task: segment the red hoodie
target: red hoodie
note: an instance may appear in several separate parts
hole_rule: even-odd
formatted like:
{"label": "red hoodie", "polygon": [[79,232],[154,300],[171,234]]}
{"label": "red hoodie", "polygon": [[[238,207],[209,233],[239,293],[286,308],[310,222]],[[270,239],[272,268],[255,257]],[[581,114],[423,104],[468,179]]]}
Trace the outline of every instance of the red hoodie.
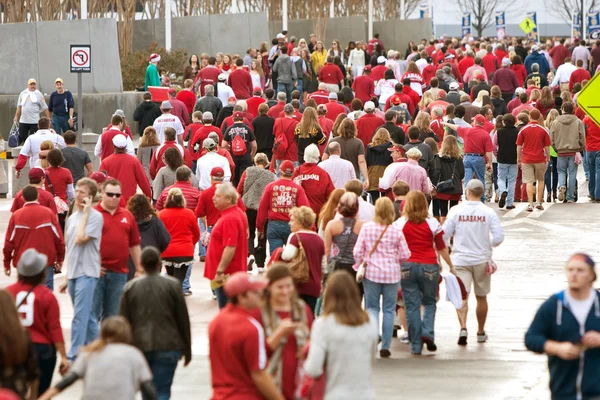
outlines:
{"label": "red hoodie", "polygon": [[[417,92],[416,92],[409,86],[404,85],[402,89],[402,93],[406,95],[411,99],[414,106],[416,107],[420,101],[420,97]],[[414,115],[414,109],[412,114],[410,115]],[[409,111],[410,113],[410,108]]]}
{"label": "red hoodie", "polygon": [[328,173],[316,164],[312,163],[305,163],[295,169],[293,176],[293,182],[301,186],[304,190],[313,211],[318,215],[318,214],[323,206],[327,201],[331,192],[336,189]]}
{"label": "red hoodie", "polygon": [[303,188],[299,185],[288,179],[279,179],[267,185],[263,193],[259,206],[257,217],[256,227],[258,232],[263,232],[266,220],[273,221],[289,222],[290,218],[289,211],[295,207],[306,206],[310,207],[310,203]]}
{"label": "red hoodie", "polygon": [[252,95],[252,79],[250,73],[244,69],[240,68],[230,73],[228,80],[230,86],[234,92],[236,99],[249,99]]}

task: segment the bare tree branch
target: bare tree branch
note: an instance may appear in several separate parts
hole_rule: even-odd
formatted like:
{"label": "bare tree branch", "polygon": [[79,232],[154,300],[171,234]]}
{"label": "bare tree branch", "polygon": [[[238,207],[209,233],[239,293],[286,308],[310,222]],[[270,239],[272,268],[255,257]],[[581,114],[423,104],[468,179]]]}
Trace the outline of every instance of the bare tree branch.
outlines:
{"label": "bare tree branch", "polygon": [[[483,35],[483,30],[494,23],[494,18],[496,10],[499,5],[502,6],[504,11],[507,11],[515,5],[516,1],[514,0],[505,1],[495,0],[456,0],[462,12],[471,14],[471,22],[472,26],[480,37]],[[554,0],[557,1],[571,1],[569,0]]]}

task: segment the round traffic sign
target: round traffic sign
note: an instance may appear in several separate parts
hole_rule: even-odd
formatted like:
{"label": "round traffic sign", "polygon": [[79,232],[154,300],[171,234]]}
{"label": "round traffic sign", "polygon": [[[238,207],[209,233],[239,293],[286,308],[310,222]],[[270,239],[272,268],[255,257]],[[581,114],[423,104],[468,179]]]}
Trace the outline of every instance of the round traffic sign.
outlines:
{"label": "round traffic sign", "polygon": [[83,66],[87,64],[89,59],[89,55],[83,50],[78,50],[73,53],[72,60],[77,66]]}

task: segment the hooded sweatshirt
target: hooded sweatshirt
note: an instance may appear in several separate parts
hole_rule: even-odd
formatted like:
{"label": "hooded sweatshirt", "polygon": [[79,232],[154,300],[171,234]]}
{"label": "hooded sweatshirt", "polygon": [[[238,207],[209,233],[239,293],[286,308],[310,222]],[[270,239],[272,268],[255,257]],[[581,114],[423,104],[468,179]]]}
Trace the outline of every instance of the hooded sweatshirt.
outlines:
{"label": "hooded sweatshirt", "polygon": [[[537,312],[532,323],[525,336],[525,346],[530,350],[537,353],[543,353],[546,340],[579,344],[584,334],[590,331],[600,331],[600,304],[598,291],[594,290],[594,299],[584,324],[580,324],[574,314],[565,291],[555,294],[543,303]],[[600,369],[600,349],[592,349],[582,350],[578,359],[566,361],[556,356],[548,356],[548,363],[550,374],[550,389],[553,400],[588,399],[600,397],[600,381],[597,376]]]}
{"label": "hooded sweatshirt", "polygon": [[142,134],[146,127],[152,126],[155,120],[162,115],[160,108],[157,104],[151,101],[144,101],[137,106],[134,112],[133,117],[134,121],[139,122],[139,128],[138,133]]}
{"label": "hooded sweatshirt", "polygon": [[550,68],[545,56],[537,51],[533,51],[524,59],[524,64],[527,71],[527,74],[531,74],[532,72],[531,66],[536,62],[539,66],[539,73],[544,76],[546,76],[550,70]]}
{"label": "hooded sweatshirt", "polygon": [[277,73],[277,82],[288,84],[292,84],[297,77],[296,70],[290,57],[286,54],[283,54],[278,57],[273,66],[272,71]]}
{"label": "hooded sweatshirt", "polygon": [[565,114],[556,118],[555,123],[551,126],[550,133],[552,146],[560,156],[572,155],[568,153],[571,153],[579,152],[585,149],[585,129],[583,124],[575,115],[569,114]]}

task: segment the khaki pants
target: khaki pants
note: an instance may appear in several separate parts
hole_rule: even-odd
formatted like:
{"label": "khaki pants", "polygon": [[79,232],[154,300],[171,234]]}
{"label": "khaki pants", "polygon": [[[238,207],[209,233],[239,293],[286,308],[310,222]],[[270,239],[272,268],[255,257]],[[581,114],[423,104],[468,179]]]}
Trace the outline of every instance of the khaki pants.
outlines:
{"label": "khaki pants", "polygon": [[569,83],[567,82],[565,83],[560,83],[560,86],[561,92],[564,91],[569,91]]}
{"label": "khaki pants", "polygon": [[323,84],[326,86],[326,90],[330,93],[334,92],[336,93],[340,90],[338,85],[336,84]]}

